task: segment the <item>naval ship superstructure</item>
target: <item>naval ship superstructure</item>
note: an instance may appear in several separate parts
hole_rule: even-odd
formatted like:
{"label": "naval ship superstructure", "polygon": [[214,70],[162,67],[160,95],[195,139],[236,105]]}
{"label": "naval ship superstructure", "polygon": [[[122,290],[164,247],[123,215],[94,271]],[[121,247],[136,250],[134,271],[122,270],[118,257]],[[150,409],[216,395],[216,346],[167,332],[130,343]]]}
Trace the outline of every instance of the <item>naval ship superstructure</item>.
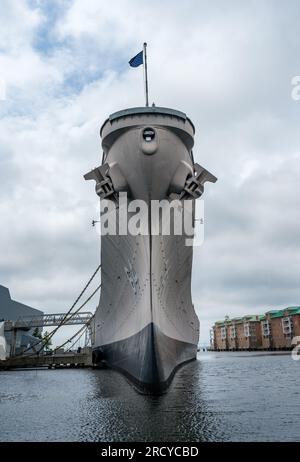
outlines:
{"label": "naval ship superstructure", "polygon": [[120,196],[126,193],[129,202],[138,199],[148,204],[148,233],[101,235],[101,278],[102,286],[99,305],[96,311],[93,338],[93,364],[103,363],[121,372],[141,391],[148,393],[161,393],[167,389],[177,369],[180,365],[196,358],[199,335],[199,322],[191,299],[191,279],[193,247],[186,245],[186,234],[178,235],[171,231],[170,235],[153,234],[150,202],[163,200],[194,201],[203,194],[203,186],[206,181],[216,182],[216,178],[201,166],[194,163],[192,148],[194,143],[194,125],[183,112],[161,107],[139,107],[116,112],[105,121],[100,131],[102,141],[103,157],[101,166],[86,174],[84,179],[95,179],[96,191],[101,200],[110,200],[117,204],[119,214],[121,206]]}

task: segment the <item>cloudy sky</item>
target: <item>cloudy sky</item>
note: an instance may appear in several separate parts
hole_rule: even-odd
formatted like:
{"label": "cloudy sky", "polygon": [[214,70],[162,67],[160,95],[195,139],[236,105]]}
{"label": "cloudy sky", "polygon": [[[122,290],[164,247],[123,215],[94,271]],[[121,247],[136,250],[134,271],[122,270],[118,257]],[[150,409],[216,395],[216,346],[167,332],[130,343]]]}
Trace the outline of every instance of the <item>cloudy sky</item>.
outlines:
{"label": "cloudy sky", "polygon": [[[143,42],[148,41],[150,102],[186,112],[196,126],[195,159],[218,177],[218,183],[205,187],[205,243],[195,255],[193,286],[194,303],[200,319],[202,342],[208,341],[210,324],[226,315],[232,316],[259,313],[272,309],[300,303],[300,248],[299,235],[300,213],[300,102],[291,98],[291,79],[300,74],[299,0],[201,1],[89,0],[1,0],[0,29],[0,118],[0,206],[1,228],[0,253],[0,283],[9,287],[13,298],[48,312],[66,311],[98,264],[99,258],[99,239],[90,221],[97,216],[97,201],[92,182],[84,183],[83,174],[99,164],[101,153],[99,127],[108,115],[117,110],[144,104],[142,68],[131,69],[127,61],[140,50]],[[4,99],[3,80],[6,84],[6,95]],[[96,299],[89,307],[95,309]]]}

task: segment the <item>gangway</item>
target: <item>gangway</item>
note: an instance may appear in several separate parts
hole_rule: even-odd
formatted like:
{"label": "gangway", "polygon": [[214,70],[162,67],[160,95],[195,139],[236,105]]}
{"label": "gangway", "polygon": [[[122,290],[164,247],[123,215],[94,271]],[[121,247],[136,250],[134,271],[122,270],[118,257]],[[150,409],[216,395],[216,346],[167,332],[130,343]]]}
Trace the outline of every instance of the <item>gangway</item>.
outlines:
{"label": "gangway", "polygon": [[43,327],[50,326],[57,326],[61,325],[63,320],[63,325],[75,325],[86,324],[92,319],[93,315],[91,312],[80,312],[75,314],[69,313],[67,316],[66,313],[60,313],[37,315],[19,318],[15,321],[5,321],[4,326],[5,331],[11,331],[15,329],[22,329],[27,330],[27,329]]}

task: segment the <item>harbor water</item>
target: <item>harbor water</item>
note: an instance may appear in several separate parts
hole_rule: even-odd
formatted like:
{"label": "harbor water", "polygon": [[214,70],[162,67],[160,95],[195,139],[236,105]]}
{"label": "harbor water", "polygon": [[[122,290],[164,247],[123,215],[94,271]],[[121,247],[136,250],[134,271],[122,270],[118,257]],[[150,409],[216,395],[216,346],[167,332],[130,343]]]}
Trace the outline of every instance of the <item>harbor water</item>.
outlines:
{"label": "harbor water", "polygon": [[245,353],[226,353],[208,352],[199,354],[198,359],[183,367],[178,371],[168,392],[161,396],[146,396],[138,394],[121,374],[110,370],[74,369],[0,371],[0,441],[97,441],[101,442],[138,441],[154,442],[163,441],[191,442],[212,441],[300,441],[300,361],[294,361],[289,354]]}

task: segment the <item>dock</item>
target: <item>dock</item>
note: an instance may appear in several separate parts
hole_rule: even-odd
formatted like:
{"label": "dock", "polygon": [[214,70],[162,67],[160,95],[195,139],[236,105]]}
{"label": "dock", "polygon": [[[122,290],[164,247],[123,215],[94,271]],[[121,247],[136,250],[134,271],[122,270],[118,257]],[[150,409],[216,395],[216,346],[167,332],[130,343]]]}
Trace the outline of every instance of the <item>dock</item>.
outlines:
{"label": "dock", "polygon": [[19,356],[12,357],[0,362],[0,370],[6,370],[20,368],[35,368],[46,367],[50,369],[53,368],[80,367],[92,367],[92,356],[91,352],[86,352],[82,353],[65,353],[49,355],[35,355]]}

